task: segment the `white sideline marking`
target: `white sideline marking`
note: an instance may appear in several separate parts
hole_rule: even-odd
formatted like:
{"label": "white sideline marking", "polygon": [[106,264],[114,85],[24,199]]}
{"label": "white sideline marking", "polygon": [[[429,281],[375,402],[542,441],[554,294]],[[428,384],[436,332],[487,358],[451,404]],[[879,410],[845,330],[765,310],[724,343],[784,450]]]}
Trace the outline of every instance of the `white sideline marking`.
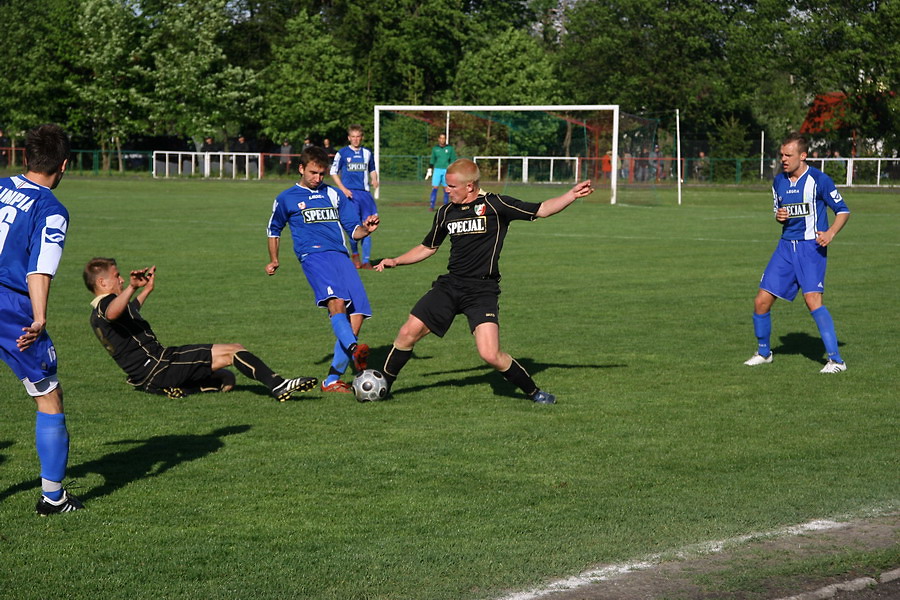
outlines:
{"label": "white sideline marking", "polygon": [[657,553],[640,560],[616,565],[610,565],[588,571],[572,577],[552,582],[537,588],[504,596],[497,600],[535,600],[555,592],[577,589],[598,581],[603,581],[632,572],[652,568],[665,560],[682,559],[692,555],[715,554],[729,547],[745,543],[755,539],[795,535],[815,531],[822,531],[838,529],[849,525],[828,520],[815,520],[804,524],[791,526],[768,532],[749,534],[718,541],[705,542],[688,546],[673,552]]}

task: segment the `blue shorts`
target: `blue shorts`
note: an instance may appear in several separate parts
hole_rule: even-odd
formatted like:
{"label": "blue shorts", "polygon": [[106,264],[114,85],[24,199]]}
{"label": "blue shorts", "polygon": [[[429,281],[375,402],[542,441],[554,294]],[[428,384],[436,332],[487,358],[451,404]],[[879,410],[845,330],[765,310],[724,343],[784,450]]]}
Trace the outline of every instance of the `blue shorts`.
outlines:
{"label": "blue shorts", "polygon": [[352,189],[353,196],[351,200],[358,210],[361,224],[368,216],[377,215],[377,208],[371,192],[363,190]]}
{"label": "blue shorts", "polygon": [[432,174],[432,187],[445,187],[447,184],[446,179],[446,175],[447,169],[434,168]]}
{"label": "blue shorts", "polygon": [[27,380],[34,384],[57,374],[57,359],[55,349],[49,335],[44,331],[30,347],[24,351],[19,351],[16,341],[23,333],[23,328],[31,326],[33,322],[33,315],[31,302],[28,296],[0,286],[0,357],[9,366],[20,380]]}
{"label": "blue shorts", "polygon": [[796,297],[799,288],[805,293],[823,293],[827,259],[827,248],[821,246],[814,240],[801,240],[797,241],[781,239],[778,244],[762,276],[759,287],[779,298],[791,301]]}
{"label": "blue shorts", "polygon": [[316,304],[323,307],[327,306],[328,300],[334,298],[340,298],[346,302],[348,314],[361,314],[368,318],[372,315],[371,307],[358,272],[351,260],[346,254],[334,251],[308,253],[303,259],[301,263],[305,275],[314,293]]}

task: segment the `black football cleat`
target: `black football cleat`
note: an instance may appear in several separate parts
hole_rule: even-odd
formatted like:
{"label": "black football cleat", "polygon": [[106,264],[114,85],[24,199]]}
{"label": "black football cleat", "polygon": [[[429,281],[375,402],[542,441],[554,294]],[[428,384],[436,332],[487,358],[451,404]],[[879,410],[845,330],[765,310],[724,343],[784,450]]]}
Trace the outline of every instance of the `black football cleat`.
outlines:
{"label": "black football cleat", "polygon": [[283,402],[289,400],[294,392],[303,392],[308,391],[314,388],[318,385],[318,379],[314,377],[300,377],[292,379],[287,379],[271,390],[271,393],[278,401]]}
{"label": "black football cleat", "polygon": [[68,512],[83,509],[85,505],[76,497],[64,490],[63,495],[60,501],[54,502],[42,495],[36,505],[36,512],[41,516],[47,516],[54,514]]}

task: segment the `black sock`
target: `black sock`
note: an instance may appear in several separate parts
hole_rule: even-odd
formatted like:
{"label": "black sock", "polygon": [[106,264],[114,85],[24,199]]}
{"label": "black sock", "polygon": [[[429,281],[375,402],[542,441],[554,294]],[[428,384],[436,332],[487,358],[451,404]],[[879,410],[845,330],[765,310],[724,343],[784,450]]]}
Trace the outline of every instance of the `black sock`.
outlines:
{"label": "black sock", "polygon": [[505,371],[500,372],[506,380],[520,388],[528,397],[532,396],[538,389],[533,379],[513,357],[510,367]]}
{"label": "black sock", "polygon": [[233,363],[236,369],[241,373],[249,378],[256,380],[262,383],[271,390],[285,380],[275,373],[259,358],[247,350],[242,350],[235,353]]}
{"label": "black sock", "polygon": [[412,349],[406,350],[401,350],[393,346],[385,361],[382,372],[388,382],[391,387],[402,369],[412,356]]}

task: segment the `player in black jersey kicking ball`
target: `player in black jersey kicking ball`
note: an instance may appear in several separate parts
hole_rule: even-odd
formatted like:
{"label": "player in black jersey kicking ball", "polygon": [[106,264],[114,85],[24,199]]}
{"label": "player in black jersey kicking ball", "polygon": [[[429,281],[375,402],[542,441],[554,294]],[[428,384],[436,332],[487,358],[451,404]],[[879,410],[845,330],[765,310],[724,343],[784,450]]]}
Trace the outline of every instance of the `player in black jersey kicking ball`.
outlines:
{"label": "player in black jersey kicking ball", "polygon": [[[317,379],[312,377],[284,378],[273,372],[262,360],[239,344],[197,344],[165,348],[157,339],[149,324],[140,314],[140,310],[155,285],[156,266],[130,272],[128,286],[119,273],[115,260],[111,258],[95,258],[87,263],[83,275],[86,286],[96,296],[92,302],[91,325],[98,338],[116,362],[128,375],[128,383],[145,392],[163,394],[175,399],[191,393],[229,391],[234,387],[235,376],[224,367],[232,365],[243,374],[262,383],[278,401],[288,400],[293,393],[310,390],[318,384]],[[132,295],[139,290],[138,295],[132,300]]]}
{"label": "player in black jersey kicking ball", "polygon": [[450,165],[446,173],[447,191],[451,202],[437,209],[431,230],[421,243],[398,257],[384,259],[374,268],[378,271],[422,261],[433,255],[449,235],[451,244],[448,273],[439,277],[428,292],[414,306],[408,319],[399,331],[383,367],[383,373],[391,386],[411,356],[414,345],[430,332],[443,338],[457,314],[466,314],[480,357],[500,372],[507,380],[520,388],[534,403],[555,404],[555,396],[539,389],[532,378],[516,360],[500,348],[498,312],[498,302],[500,273],[498,269],[499,257],[509,224],[512,220],[533,220],[540,217],[548,217],[563,210],[577,199],[586,197],[593,192],[590,180],[579,183],[563,195],[540,203],[527,203],[511,197],[484,192],[479,186],[480,174],[477,164],[467,159],[459,159]]}

